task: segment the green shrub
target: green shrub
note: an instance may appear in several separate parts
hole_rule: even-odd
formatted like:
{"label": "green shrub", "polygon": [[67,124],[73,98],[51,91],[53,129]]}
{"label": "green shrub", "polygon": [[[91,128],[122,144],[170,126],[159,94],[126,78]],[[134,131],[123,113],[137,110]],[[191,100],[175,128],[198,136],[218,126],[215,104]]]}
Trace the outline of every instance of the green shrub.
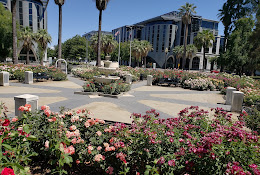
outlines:
{"label": "green shrub", "polygon": [[22,70],[18,70],[20,69],[16,70],[15,70],[13,74],[13,75],[17,81],[18,79],[19,81],[20,82],[24,82],[25,78],[25,72]]}
{"label": "green shrub", "polygon": [[245,111],[244,116],[245,122],[247,127],[254,131],[258,131],[256,132],[260,133],[260,111],[255,107],[251,108],[246,108],[248,109],[246,114],[246,112]]}
{"label": "green shrub", "polygon": [[67,75],[61,71],[55,71],[57,72],[53,72],[50,74],[54,81],[59,81],[66,80],[67,79]]}

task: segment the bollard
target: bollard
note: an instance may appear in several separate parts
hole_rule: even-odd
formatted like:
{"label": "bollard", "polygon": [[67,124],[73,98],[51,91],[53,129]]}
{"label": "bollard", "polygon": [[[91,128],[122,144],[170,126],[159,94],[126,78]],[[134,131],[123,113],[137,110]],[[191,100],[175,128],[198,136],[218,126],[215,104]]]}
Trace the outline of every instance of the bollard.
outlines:
{"label": "bollard", "polygon": [[127,74],[126,77],[126,83],[128,84],[132,84],[132,75],[131,74]]}
{"label": "bollard", "polygon": [[39,97],[34,95],[26,94],[18,96],[16,96],[14,97],[15,103],[15,116],[19,116],[23,113],[17,109],[21,106],[24,106],[26,104],[30,104],[31,106],[31,111],[34,112],[37,110],[38,110],[38,101]]}
{"label": "bollard", "polygon": [[153,69],[156,69],[156,63],[153,63]]}
{"label": "bollard", "polygon": [[148,75],[147,78],[147,86],[152,86],[153,76],[152,75]]}
{"label": "bollard", "polygon": [[29,71],[25,71],[25,84],[33,84],[33,72]]}
{"label": "bollard", "polygon": [[233,91],[232,94],[232,99],[231,108],[231,112],[241,112],[242,110],[242,106],[244,97],[244,93],[239,91]]}
{"label": "bollard", "polygon": [[227,87],[226,94],[226,100],[225,104],[227,105],[231,105],[232,99],[232,97],[233,93],[231,92],[236,91],[236,88],[231,87]]}
{"label": "bollard", "polygon": [[9,86],[9,72],[2,71],[1,73],[0,71],[0,86]]}

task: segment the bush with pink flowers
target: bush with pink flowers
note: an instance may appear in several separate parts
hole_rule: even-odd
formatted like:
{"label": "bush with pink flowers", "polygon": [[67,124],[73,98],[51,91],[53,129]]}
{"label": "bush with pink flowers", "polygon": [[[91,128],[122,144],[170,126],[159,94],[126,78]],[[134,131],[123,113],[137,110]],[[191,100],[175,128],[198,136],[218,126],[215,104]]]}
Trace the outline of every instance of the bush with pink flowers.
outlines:
{"label": "bush with pink flowers", "polygon": [[[147,111],[146,115],[132,114],[133,121],[131,125],[120,123],[112,125],[107,124],[102,120],[90,118],[90,113],[86,110],[69,111],[62,113],[55,113],[51,111],[48,106],[42,106],[40,110],[35,113],[31,113],[28,106],[19,108],[25,112],[21,117],[15,118],[10,125],[14,130],[19,126],[31,126],[29,134],[34,134],[37,138],[37,142],[28,141],[30,150],[36,152],[38,156],[33,157],[33,162],[29,165],[34,166],[36,162],[43,162],[55,174],[63,174],[67,172],[69,174],[249,174],[259,174],[260,158],[260,147],[259,135],[255,132],[250,132],[245,130],[243,121],[232,122],[230,114],[220,109],[214,109],[210,112],[192,106],[183,110],[174,118],[160,119],[159,114],[155,110]],[[5,166],[1,165],[2,168],[11,166]],[[213,119],[209,119],[210,115]]]}

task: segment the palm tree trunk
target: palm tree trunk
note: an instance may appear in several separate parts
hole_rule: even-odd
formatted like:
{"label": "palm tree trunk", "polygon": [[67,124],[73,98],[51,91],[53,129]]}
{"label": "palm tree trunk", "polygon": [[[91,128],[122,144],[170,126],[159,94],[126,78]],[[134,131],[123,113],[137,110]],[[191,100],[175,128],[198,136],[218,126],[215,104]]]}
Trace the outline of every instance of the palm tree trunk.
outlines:
{"label": "palm tree trunk", "polygon": [[29,57],[29,50],[27,50],[26,59],[26,64],[30,65],[28,64],[30,64]]}
{"label": "palm tree trunk", "polygon": [[144,68],[146,68],[146,55],[144,58]]}
{"label": "palm tree trunk", "polygon": [[13,60],[14,64],[18,64],[17,49],[17,38],[16,23],[16,5],[17,0],[13,0],[12,3],[13,3],[12,10],[12,24],[13,40]]}
{"label": "palm tree trunk", "polygon": [[186,52],[187,48],[186,50],[187,45],[188,31],[188,27],[186,23],[185,25],[185,35],[184,39],[185,37],[184,44],[184,50],[182,64],[182,69],[186,68],[185,67],[186,57]]}
{"label": "palm tree trunk", "polygon": [[[59,5],[59,32],[58,36],[59,34],[58,39],[58,59],[61,59],[62,51],[62,5]],[[59,60],[58,65],[58,67],[61,68],[61,63]]]}
{"label": "palm tree trunk", "polygon": [[203,47],[203,70],[204,72],[205,60],[205,47]]}
{"label": "palm tree trunk", "polygon": [[98,48],[97,59],[96,66],[100,67],[101,65],[101,31],[102,17],[102,10],[100,10],[99,16],[99,20],[98,35]]}

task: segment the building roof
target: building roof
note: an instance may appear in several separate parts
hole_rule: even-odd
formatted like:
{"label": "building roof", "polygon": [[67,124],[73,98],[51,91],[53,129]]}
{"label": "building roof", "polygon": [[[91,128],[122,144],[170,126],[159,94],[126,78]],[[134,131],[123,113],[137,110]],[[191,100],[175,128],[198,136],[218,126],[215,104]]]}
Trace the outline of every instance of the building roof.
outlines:
{"label": "building roof", "polygon": [[[89,39],[92,37],[92,36],[98,33],[98,31],[92,31],[87,33],[86,33],[83,35],[81,36]],[[108,35],[112,35],[112,32],[105,31],[101,31],[102,34]]]}
{"label": "building roof", "polygon": [[[182,19],[182,14],[180,12],[176,11],[173,11],[168,13],[152,18],[135,24],[133,25],[144,25],[151,22],[163,20],[166,21],[172,20],[170,21],[181,21]],[[193,18],[201,18],[201,16],[196,15],[192,15]]]}

